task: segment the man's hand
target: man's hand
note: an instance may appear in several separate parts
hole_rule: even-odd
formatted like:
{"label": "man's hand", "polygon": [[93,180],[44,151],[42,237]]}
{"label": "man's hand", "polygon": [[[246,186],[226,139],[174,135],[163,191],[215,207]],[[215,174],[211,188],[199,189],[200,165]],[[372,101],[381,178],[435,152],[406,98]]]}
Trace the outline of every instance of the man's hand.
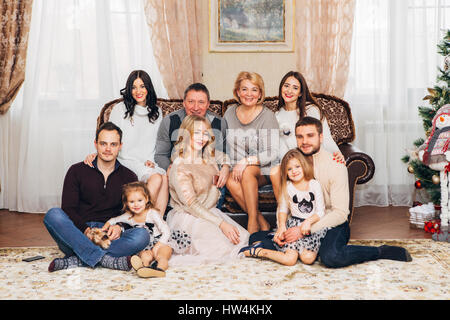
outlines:
{"label": "man's hand", "polygon": [[311,225],[311,223],[307,218],[299,227],[302,235],[307,236],[305,235],[310,235]]}
{"label": "man's hand", "polygon": [[301,238],[303,238],[303,236],[301,232],[300,227],[292,227],[288,229],[284,233],[284,238],[285,242],[290,243],[294,242]]}
{"label": "man's hand", "polygon": [[85,229],[84,234],[88,239],[92,241],[93,237],[91,233],[90,234],[91,228],[89,227]]}

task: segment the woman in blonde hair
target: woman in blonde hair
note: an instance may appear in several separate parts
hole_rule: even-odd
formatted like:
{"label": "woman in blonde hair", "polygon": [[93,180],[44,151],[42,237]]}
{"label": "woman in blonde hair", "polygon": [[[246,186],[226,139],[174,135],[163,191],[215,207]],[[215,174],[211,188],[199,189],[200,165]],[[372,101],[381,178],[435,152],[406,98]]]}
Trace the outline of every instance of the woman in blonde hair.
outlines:
{"label": "woman in blonde hair", "polygon": [[270,168],[279,163],[279,128],[277,120],[273,112],[262,105],[265,97],[264,84],[262,77],[258,73],[244,71],[239,74],[235,82],[233,93],[239,104],[230,106],[226,111],[224,115],[228,125],[227,136],[227,152],[231,159],[233,168],[226,185],[234,199],[248,215],[248,221],[247,230],[251,233],[270,230],[270,225],[258,209],[258,188],[270,183]]}
{"label": "woman in blonde hair", "polygon": [[215,177],[219,175],[218,164],[225,164],[229,162],[226,155],[215,149],[214,135],[209,122],[204,117],[193,115],[185,117],[180,127],[171,168],[169,172],[169,190],[171,198],[170,204],[173,209],[168,213],[167,222],[172,232],[172,239],[178,244],[170,261],[171,265],[191,263],[225,262],[238,257],[239,250],[248,243],[249,233],[224,213],[216,208],[220,193],[216,185]]}

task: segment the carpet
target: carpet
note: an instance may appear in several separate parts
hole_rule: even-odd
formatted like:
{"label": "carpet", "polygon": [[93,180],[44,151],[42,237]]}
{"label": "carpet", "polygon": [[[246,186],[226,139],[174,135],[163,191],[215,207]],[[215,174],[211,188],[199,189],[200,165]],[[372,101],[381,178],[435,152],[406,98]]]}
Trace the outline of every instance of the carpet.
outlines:
{"label": "carpet", "polygon": [[[437,300],[450,300],[450,243],[422,240],[352,240],[349,244],[357,244],[377,246],[385,244],[407,247],[414,260],[408,263],[386,260],[378,260],[338,269],[327,269],[319,261],[312,265],[304,265],[299,262],[293,267],[282,266],[272,261],[248,258],[222,265],[205,265],[193,267],[175,267],[168,270],[165,278],[142,279],[138,277],[134,271],[127,272],[98,268],[78,268],[49,273],[47,268],[51,260],[62,255],[57,247],[0,248],[0,300],[39,300],[43,299],[52,300],[103,300],[110,299],[135,300],[150,299],[179,300],[289,300],[307,299],[323,300],[414,300],[418,299]],[[46,259],[31,262],[22,262],[23,258],[42,254]]]}

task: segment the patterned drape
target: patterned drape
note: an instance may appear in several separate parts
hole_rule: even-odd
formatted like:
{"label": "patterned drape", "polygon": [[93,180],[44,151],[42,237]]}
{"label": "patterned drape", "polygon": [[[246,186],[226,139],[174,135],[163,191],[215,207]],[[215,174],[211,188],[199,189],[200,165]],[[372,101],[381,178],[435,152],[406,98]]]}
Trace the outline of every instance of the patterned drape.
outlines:
{"label": "patterned drape", "polygon": [[154,52],[169,98],[183,98],[183,94],[186,87],[194,82],[201,82],[200,57],[200,44],[198,34],[198,28],[196,1],[184,0],[146,0],[145,5],[145,12],[147,19],[147,23],[150,29],[150,35]]}
{"label": "patterned drape", "polygon": [[33,0],[0,0],[0,7],[1,18],[0,23],[0,82],[0,114],[4,114],[7,112],[15,98],[25,78],[25,74],[26,56]]}
{"label": "patterned drape", "polygon": [[353,25],[355,6],[355,0],[296,0],[296,38],[297,68],[306,78],[311,91],[334,95],[343,99],[347,82],[349,69],[349,61],[351,49]]}

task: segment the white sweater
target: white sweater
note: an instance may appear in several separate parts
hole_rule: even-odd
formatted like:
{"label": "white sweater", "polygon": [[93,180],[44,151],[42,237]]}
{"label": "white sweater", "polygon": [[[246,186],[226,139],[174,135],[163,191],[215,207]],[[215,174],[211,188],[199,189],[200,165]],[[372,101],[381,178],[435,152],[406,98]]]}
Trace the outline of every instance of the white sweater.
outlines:
{"label": "white sweater", "polygon": [[[153,123],[149,122],[147,107],[136,105],[132,120],[128,117],[124,119],[126,109],[125,104],[122,102],[112,108],[109,120],[119,126],[123,132],[122,141],[123,145],[118,157],[119,162],[133,171],[138,176],[139,180],[144,181],[154,173],[165,174],[165,170],[157,166],[154,159],[156,143],[157,132],[163,117],[161,109],[159,107],[159,118]],[[155,168],[146,167],[145,162],[149,160],[155,163]]]}
{"label": "white sweater", "polygon": [[292,216],[304,219],[316,214],[321,218],[325,215],[325,205],[321,185],[317,180],[313,179],[309,181],[308,190],[304,191],[297,190],[290,180],[287,183],[286,191],[289,198],[289,203],[286,203],[284,195],[280,201],[279,212],[290,213]]}
{"label": "white sweater", "polygon": [[[296,123],[299,119],[298,110],[287,111],[283,106],[280,110],[275,113],[275,115],[278,121],[280,130],[280,161],[288,151],[292,149],[297,148],[297,144],[295,134],[295,127]],[[325,117],[324,117],[322,121],[323,129],[323,142],[322,147],[331,153],[340,151],[336,143],[333,139],[331,135],[330,129]],[[306,115],[320,120],[320,116],[319,109],[315,105],[311,104],[306,107]]]}

